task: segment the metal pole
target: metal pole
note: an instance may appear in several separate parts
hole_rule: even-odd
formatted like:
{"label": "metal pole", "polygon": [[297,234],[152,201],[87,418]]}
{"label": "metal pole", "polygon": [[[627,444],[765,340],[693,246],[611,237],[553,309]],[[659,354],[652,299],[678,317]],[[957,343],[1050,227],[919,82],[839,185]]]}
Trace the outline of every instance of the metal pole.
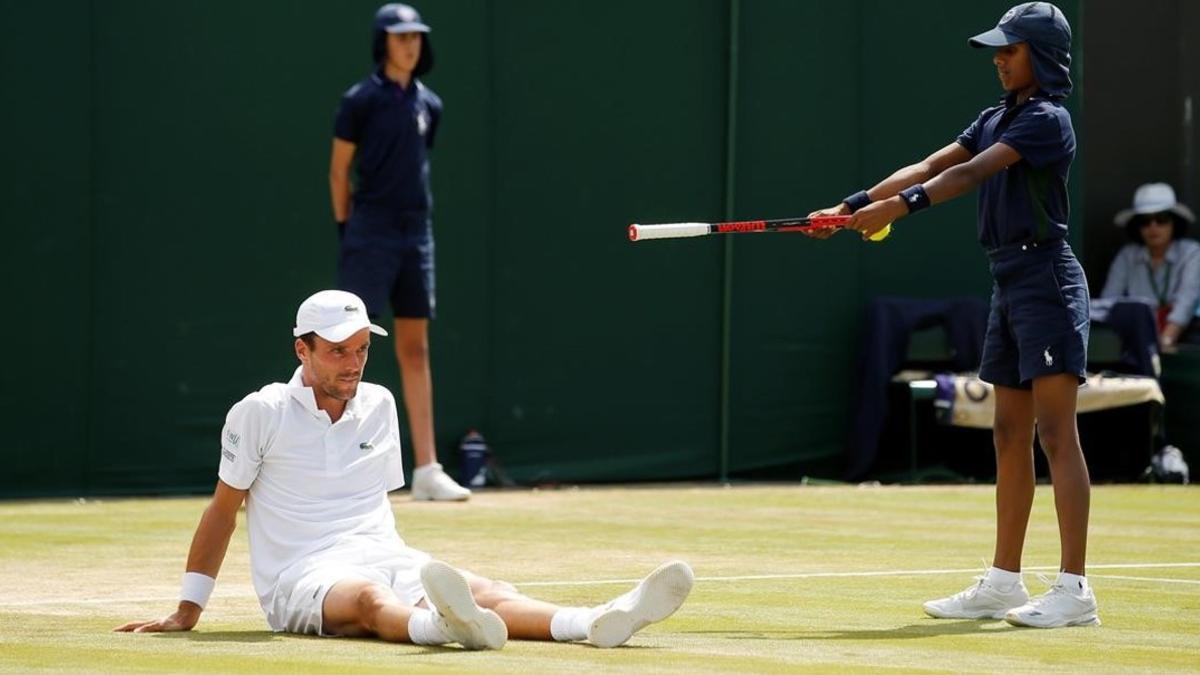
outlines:
{"label": "metal pole", "polygon": [[[727,483],[730,463],[731,345],[732,292],[733,288],[734,258],[733,253],[734,241],[732,237],[723,240],[723,283],[721,329],[720,423],[719,434],[719,481]],[[729,36],[725,175],[724,212],[726,221],[734,219],[736,171],[736,142],[739,71],[739,30],[740,0],[729,0]]]}

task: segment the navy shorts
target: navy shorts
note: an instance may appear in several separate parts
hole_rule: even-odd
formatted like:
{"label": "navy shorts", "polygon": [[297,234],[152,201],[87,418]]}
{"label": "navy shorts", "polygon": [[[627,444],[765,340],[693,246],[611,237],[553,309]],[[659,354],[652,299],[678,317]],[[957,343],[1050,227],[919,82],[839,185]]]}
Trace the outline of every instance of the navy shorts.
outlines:
{"label": "navy shorts", "polygon": [[431,222],[427,214],[379,215],[356,209],[349,221],[342,239],[337,274],[337,288],[357,294],[364,302],[372,319],[381,316],[389,302],[396,318],[433,318],[435,312],[434,245]]}
{"label": "navy shorts", "polygon": [[1062,239],[1034,244],[1009,246],[987,252],[994,283],[979,378],[998,386],[1030,389],[1035,378],[1069,372],[1084,382],[1090,321],[1090,296],[1084,272],[1068,244]]}

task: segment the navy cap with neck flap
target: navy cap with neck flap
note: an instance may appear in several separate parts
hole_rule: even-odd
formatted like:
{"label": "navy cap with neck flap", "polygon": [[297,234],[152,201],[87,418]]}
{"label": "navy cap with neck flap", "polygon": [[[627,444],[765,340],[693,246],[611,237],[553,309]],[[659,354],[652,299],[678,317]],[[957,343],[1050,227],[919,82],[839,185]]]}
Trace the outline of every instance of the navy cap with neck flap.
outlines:
{"label": "navy cap with neck flap", "polygon": [[968,43],[973,47],[999,47],[1024,42],[1029,45],[1034,74],[1042,92],[1053,98],[1066,98],[1072,90],[1072,84],[1069,74],[1071,59],[1070,51],[1072,36],[1071,28],[1061,10],[1049,2],[1028,2],[1013,7],[1004,14],[995,28],[970,38]]}

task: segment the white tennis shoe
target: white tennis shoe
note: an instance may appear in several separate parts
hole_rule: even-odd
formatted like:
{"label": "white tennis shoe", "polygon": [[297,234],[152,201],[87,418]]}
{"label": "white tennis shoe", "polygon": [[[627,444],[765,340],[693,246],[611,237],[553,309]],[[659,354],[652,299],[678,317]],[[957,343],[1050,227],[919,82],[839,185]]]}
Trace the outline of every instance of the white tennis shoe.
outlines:
{"label": "white tennis shoe", "polygon": [[468,500],[471,494],[470,490],[459,485],[449,476],[445,473],[441,464],[435,462],[415,468],[413,472],[412,499],[418,501],[463,501]]}
{"label": "white tennis shoe", "polygon": [[440,561],[433,560],[422,566],[420,576],[428,601],[435,614],[435,623],[452,641],[460,644],[468,650],[501,649],[507,641],[508,633],[505,623],[493,610],[480,608],[475,602],[466,578],[456,569]]}
{"label": "white tennis shoe", "polygon": [[1082,590],[1069,588],[1062,584],[1060,580],[1056,580],[1047,592],[1030,600],[1026,603],[1007,612],[1004,617],[1007,622],[1015,626],[1042,628],[1100,625],[1095,596],[1090,586]]}
{"label": "white tennis shoe", "polygon": [[638,631],[650,624],[664,620],[678,610],[690,593],[694,582],[693,570],[683,561],[674,561],[662,565],[642,580],[635,588],[604,605],[587,629],[587,640],[597,647],[610,648],[624,644]]}
{"label": "white tennis shoe", "polygon": [[947,619],[1003,619],[1011,609],[1024,605],[1029,599],[1028,591],[1021,580],[1016,581],[1010,589],[1002,589],[989,582],[985,575],[978,577],[974,585],[960,592],[948,597],[924,603],[923,608],[926,614],[934,618]]}

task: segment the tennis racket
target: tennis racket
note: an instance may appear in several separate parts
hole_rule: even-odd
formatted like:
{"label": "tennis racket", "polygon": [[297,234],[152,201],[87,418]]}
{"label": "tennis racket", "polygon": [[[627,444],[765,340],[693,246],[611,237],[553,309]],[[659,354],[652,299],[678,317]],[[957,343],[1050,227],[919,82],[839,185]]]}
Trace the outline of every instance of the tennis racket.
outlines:
{"label": "tennis racket", "polygon": [[[651,239],[679,238],[751,232],[799,232],[826,229],[842,229],[849,220],[851,216],[816,216],[799,218],[708,223],[692,222],[657,224],[631,224],[628,229],[628,236],[631,241],[639,241]],[[870,238],[873,241],[882,241],[890,234],[891,228],[890,223]]]}

